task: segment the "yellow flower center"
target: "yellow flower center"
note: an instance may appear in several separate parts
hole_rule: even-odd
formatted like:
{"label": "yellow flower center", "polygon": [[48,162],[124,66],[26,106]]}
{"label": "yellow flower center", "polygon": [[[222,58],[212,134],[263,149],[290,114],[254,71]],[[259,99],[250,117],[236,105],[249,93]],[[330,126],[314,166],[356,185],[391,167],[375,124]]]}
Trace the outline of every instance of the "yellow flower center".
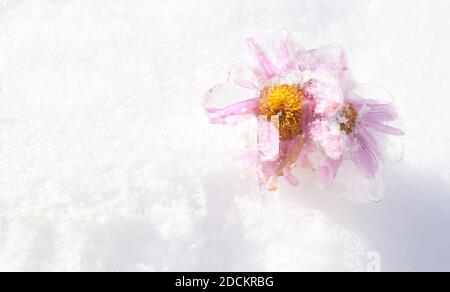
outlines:
{"label": "yellow flower center", "polygon": [[343,123],[340,123],[340,129],[348,134],[350,134],[355,130],[357,122],[357,117],[358,115],[356,109],[350,104],[348,104],[343,107],[342,112],[342,116],[346,118],[347,121]]}
{"label": "yellow flower center", "polygon": [[281,140],[290,140],[301,134],[302,130],[301,126],[302,124],[302,104],[304,95],[300,85],[291,85],[283,84],[281,85],[274,85],[266,87],[261,93],[259,104],[259,114],[262,115],[267,116],[269,120],[273,116],[278,115],[279,119],[279,131]]}

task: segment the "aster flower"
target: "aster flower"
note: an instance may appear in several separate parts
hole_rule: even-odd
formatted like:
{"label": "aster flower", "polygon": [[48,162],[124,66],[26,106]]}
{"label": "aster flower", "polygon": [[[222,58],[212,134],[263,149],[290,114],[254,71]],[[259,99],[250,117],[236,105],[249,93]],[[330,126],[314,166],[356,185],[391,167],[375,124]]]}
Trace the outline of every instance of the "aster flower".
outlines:
{"label": "aster flower", "polygon": [[[392,126],[399,118],[394,106],[392,102],[373,99],[367,96],[362,96],[352,91],[336,115],[318,123],[311,130],[321,146],[323,155],[321,164],[319,168],[319,174],[321,182],[325,185],[329,185],[335,177],[344,160],[352,160],[363,176],[368,179],[373,179],[378,175],[387,158],[383,150],[385,139],[389,136],[395,137],[404,135],[404,131],[399,127]],[[340,150],[333,152],[332,150],[337,148]],[[330,135],[330,128],[334,129]],[[341,154],[338,153],[342,150]]]}
{"label": "aster flower", "polygon": [[310,51],[303,51],[285,36],[278,43],[275,50],[275,58],[270,58],[257,42],[253,38],[247,39],[247,44],[256,61],[256,66],[241,64],[232,67],[226,82],[213,88],[206,93],[204,100],[205,109],[212,123],[221,124],[236,124],[251,118],[258,118],[258,143],[255,152],[250,155],[256,156],[261,182],[261,186],[268,190],[275,190],[277,186],[277,178],[283,176],[293,185],[297,185],[298,181],[291,173],[291,169],[298,165],[303,166],[308,165],[305,153],[309,147],[309,126],[314,115],[331,116],[337,113],[344,101],[344,93],[342,88],[348,80],[347,76],[347,68],[344,55],[340,49],[332,47],[326,47]]}

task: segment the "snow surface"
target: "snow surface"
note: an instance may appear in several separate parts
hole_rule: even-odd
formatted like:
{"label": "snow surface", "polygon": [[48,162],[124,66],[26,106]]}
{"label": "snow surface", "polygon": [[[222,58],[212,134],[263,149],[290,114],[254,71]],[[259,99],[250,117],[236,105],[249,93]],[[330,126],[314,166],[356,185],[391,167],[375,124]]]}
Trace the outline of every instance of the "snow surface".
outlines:
{"label": "snow surface", "polygon": [[[230,271],[367,270],[374,254],[379,255],[383,271],[450,270],[450,160],[449,151],[450,65],[450,2],[446,0],[415,1],[235,0],[132,0],[1,0],[0,10],[0,271]],[[209,125],[201,109],[203,91],[223,80],[230,66],[247,57],[243,38],[269,30],[288,30],[296,33],[305,49],[327,44],[341,45],[346,51],[355,77],[362,82],[382,85],[394,95],[408,131],[404,161],[386,174],[385,199],[381,204],[353,202],[329,190],[315,189],[310,172],[302,175],[302,189],[283,184],[277,195],[258,194],[253,171],[233,162],[232,156],[239,147],[240,130]]]}

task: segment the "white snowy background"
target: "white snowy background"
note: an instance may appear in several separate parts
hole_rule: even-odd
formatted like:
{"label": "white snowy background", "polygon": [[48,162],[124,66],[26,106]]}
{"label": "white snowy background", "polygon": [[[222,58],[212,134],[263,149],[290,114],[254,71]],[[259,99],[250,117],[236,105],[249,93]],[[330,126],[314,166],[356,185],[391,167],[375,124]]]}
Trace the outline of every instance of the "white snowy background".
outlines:
{"label": "white snowy background", "polygon": [[[450,1],[299,0],[1,0],[0,9],[0,271],[244,271],[367,270],[374,254],[378,255],[383,271],[411,271],[450,270],[450,159],[449,152],[450,64]],[[272,196],[258,194],[253,171],[233,162],[232,156],[239,147],[230,141],[239,141],[239,132],[225,127],[209,125],[202,111],[201,99],[205,90],[224,80],[229,67],[248,56],[242,39],[269,29],[275,31],[288,30],[296,33],[302,46],[309,49],[326,44],[340,45],[346,50],[351,68],[358,81],[382,85],[394,95],[408,132],[403,162],[390,170],[385,176],[385,198],[381,204],[352,202],[330,190],[318,190],[304,182],[304,188],[295,188],[282,184],[279,193]]]}

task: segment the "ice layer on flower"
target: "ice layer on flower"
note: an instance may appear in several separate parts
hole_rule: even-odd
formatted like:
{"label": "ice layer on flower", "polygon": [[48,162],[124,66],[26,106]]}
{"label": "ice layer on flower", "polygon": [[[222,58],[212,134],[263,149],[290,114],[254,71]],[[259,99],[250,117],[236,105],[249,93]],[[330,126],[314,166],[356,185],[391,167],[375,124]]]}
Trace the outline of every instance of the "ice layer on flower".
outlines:
{"label": "ice layer on flower", "polygon": [[284,177],[291,185],[299,185],[299,179],[293,173],[294,167],[305,167],[310,168],[317,173],[322,184],[326,186],[332,183],[344,160],[352,160],[358,168],[363,176],[370,179],[378,175],[385,159],[382,148],[383,136],[400,136],[404,134],[402,129],[390,125],[399,118],[392,102],[378,100],[368,95],[358,95],[356,89],[360,87],[351,77],[343,50],[330,45],[313,50],[304,50],[290,39],[286,34],[275,41],[273,57],[269,58],[268,54],[253,37],[246,40],[247,45],[253,56],[254,66],[250,62],[236,65],[231,68],[227,80],[209,90],[204,96],[204,106],[211,123],[234,125],[249,119],[258,119],[257,144],[248,156],[255,157],[261,185],[266,190],[276,190],[278,177]]}

